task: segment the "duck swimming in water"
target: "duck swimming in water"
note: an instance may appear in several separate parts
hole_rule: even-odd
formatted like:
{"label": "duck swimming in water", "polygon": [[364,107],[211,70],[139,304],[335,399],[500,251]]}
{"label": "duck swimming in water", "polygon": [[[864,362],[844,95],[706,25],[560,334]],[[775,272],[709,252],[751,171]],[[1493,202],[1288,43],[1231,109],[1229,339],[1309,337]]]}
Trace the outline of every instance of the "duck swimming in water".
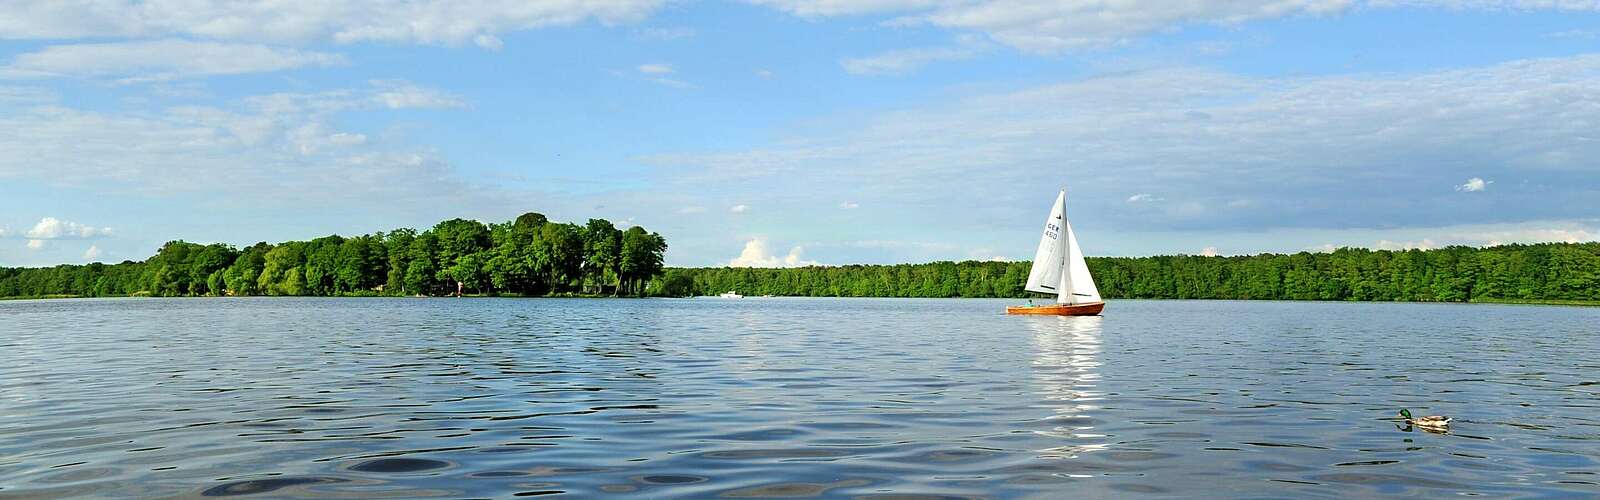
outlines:
{"label": "duck swimming in water", "polygon": [[1434,429],[1444,429],[1448,427],[1452,419],[1447,416],[1428,416],[1414,417],[1408,409],[1403,409],[1399,411],[1399,416],[1404,419],[1405,423],[1419,427]]}

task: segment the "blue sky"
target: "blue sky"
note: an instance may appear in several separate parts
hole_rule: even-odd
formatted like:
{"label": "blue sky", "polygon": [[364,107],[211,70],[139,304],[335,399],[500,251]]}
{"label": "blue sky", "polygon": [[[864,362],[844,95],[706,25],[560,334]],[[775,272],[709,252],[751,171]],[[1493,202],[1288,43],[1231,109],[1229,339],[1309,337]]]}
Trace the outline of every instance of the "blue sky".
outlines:
{"label": "blue sky", "polygon": [[1087,252],[1098,256],[1321,250],[1342,246],[1400,248],[1600,239],[1600,3],[1504,0],[1143,2],[983,0],[867,0],[436,2],[419,0],[239,4],[228,2],[0,2],[0,172],[0,265],[23,266],[143,259],[168,239],[246,244],[429,225],[454,216],[501,222],[529,210],[572,222],[598,216],[665,234],[669,264],[768,266],[1027,258],[1056,189],[1068,187],[1068,212]]}

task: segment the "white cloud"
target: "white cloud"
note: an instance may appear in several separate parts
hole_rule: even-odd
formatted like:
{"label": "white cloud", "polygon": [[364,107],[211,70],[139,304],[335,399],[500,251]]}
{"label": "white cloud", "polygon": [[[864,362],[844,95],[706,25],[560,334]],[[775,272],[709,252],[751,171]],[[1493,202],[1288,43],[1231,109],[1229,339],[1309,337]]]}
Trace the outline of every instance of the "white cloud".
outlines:
{"label": "white cloud", "polygon": [[682,89],[688,89],[697,88],[694,84],[666,76],[675,73],[675,69],[670,64],[662,63],[650,63],[639,65],[636,69],[642,75],[644,80],[665,86]]}
{"label": "white cloud", "polygon": [[1510,227],[1494,226],[1465,230],[1447,231],[1443,232],[1447,241],[1461,244],[1484,245],[1496,245],[1512,243],[1526,243],[1555,242],[1574,243],[1600,240],[1600,227],[1578,223],[1555,223],[1542,226],[1525,224]]}
{"label": "white cloud", "polygon": [[418,86],[409,82],[401,80],[372,80],[368,82],[379,90],[371,96],[373,100],[390,109],[433,109],[462,108],[466,106],[465,101],[461,97],[438,90]]}
{"label": "white cloud", "polygon": [[47,46],[40,50],[17,55],[10,64],[0,68],[0,77],[19,78],[73,77],[115,78],[124,83],[129,83],[209,76],[269,72],[312,66],[344,65],[346,61],[341,55],[270,47],[263,45],[208,42],[168,39],[161,40]]}
{"label": "white cloud", "polygon": [[817,261],[803,259],[803,246],[793,246],[786,255],[780,257],[772,254],[768,247],[768,243],[765,238],[755,237],[746,242],[739,256],[731,260],[727,265],[731,267],[761,267],[765,268],[788,267],[798,267],[820,265]]}
{"label": "white cloud", "polygon": [[754,4],[767,5],[803,17],[888,15],[897,16],[884,24],[892,26],[929,25],[954,30],[984,33],[994,40],[1028,52],[1047,53],[1117,45],[1150,33],[1167,32],[1191,25],[1232,26],[1256,20],[1301,16],[1319,16],[1343,13],[1354,8],[1421,7],[1492,10],[1501,9],[1589,11],[1600,10],[1600,3],[1585,1],[1537,0],[1238,0],[1222,2],[1178,2],[1154,0],[1105,1],[1101,0],[746,0]]}
{"label": "white cloud", "polygon": [[765,80],[769,80],[774,79],[775,75],[772,71],[765,69],[759,69],[755,71],[756,76],[760,78]]}
{"label": "white cloud", "polygon": [[1071,49],[1101,47],[1123,42],[1137,36],[1188,24],[1234,25],[1253,20],[1300,15],[1317,15],[1341,12],[1349,8],[1354,0],[1247,0],[1224,2],[1102,1],[1094,0],[1041,1],[1033,0],[874,0],[870,1],[814,0],[749,0],[753,3],[771,5],[794,14],[809,17],[878,14],[886,13],[901,16],[888,23],[895,26],[930,25],[951,29],[986,33],[992,39],[1029,52],[1048,53]]}
{"label": "white cloud", "polygon": [[968,37],[963,37],[958,46],[904,49],[892,50],[869,57],[842,59],[840,63],[847,73],[858,75],[903,75],[914,71],[929,63],[970,59],[982,53],[986,48],[983,44],[979,43]]}
{"label": "white cloud", "polygon": [[640,64],[637,69],[640,73],[649,74],[669,74],[675,72],[670,64],[660,63]]}
{"label": "white cloud", "polygon": [[[835,192],[842,184],[884,208],[883,217],[933,217],[944,223],[991,229],[995,220],[1028,220],[1036,216],[1041,179],[1072,181],[1071,210],[1075,224],[1109,225],[1121,231],[1298,228],[1443,227],[1470,221],[1498,223],[1583,217],[1600,188],[1595,159],[1600,153],[1591,125],[1600,120],[1600,54],[1507,62],[1489,66],[1403,74],[1261,77],[1190,68],[1168,68],[1096,76],[1002,93],[977,93],[859,117],[844,117],[753,149],[639,157],[672,173],[668,182],[691,186],[713,182],[732,192],[765,192],[779,182],[795,193]],[[1436,180],[1470,167],[1485,177],[1514,175],[1523,183],[1496,208],[1438,192]],[[1123,207],[1161,197],[1182,202],[1160,204],[1160,210],[1132,211]],[[775,200],[778,210],[805,200]],[[961,201],[943,195],[960,192]]]}
{"label": "white cloud", "polygon": [[1126,203],[1146,203],[1150,202],[1163,201],[1163,199],[1155,197],[1149,193],[1140,193],[1131,196],[1126,199]]}
{"label": "white cloud", "polygon": [[44,217],[31,229],[24,233],[24,237],[33,240],[62,239],[82,239],[106,236],[112,232],[110,228],[96,227],[58,219],[54,217]]}
{"label": "white cloud", "polygon": [[730,207],[729,211],[736,214],[745,213],[749,210],[748,206],[744,204],[738,204]]}
{"label": "white cloud", "polygon": [[634,23],[647,17],[664,5],[666,0],[549,0],[533,2],[514,0],[486,0],[467,3],[450,0],[352,0],[333,2],[244,2],[200,1],[98,2],[88,5],[75,2],[8,2],[0,19],[0,39],[146,38],[176,35],[217,40],[240,40],[299,43],[331,40],[342,43],[373,42],[461,45],[470,42],[492,49],[500,46],[495,34],[598,20],[602,24]]}
{"label": "white cloud", "polygon": [[1215,257],[1220,255],[1218,248],[1214,246],[1207,246],[1201,250],[1199,255],[1209,257]]}
{"label": "white cloud", "polygon": [[1380,240],[1374,243],[1373,248],[1384,250],[1411,250],[1415,249],[1426,250],[1439,248],[1439,245],[1431,239],[1424,238],[1418,241],[1400,241]]}
{"label": "white cloud", "polygon": [[499,38],[495,36],[487,34],[479,34],[473,40],[475,45],[485,49],[496,51],[503,49],[504,45],[503,41]]}
{"label": "white cloud", "polygon": [[839,207],[842,209],[851,210],[859,208],[859,204],[854,202],[847,201],[840,203]]}
{"label": "white cloud", "polygon": [[46,242],[45,240],[31,239],[26,241],[26,248],[33,250],[38,250],[44,248]]}
{"label": "white cloud", "polygon": [[308,93],[282,93],[248,97],[218,106],[182,106],[153,111],[97,112],[61,106],[36,106],[0,114],[0,170],[0,182],[34,183],[122,194],[167,195],[183,194],[187,200],[204,207],[248,205],[263,209],[300,206],[343,207],[378,201],[388,206],[406,199],[417,206],[478,206],[503,202],[504,189],[488,186],[471,186],[430,149],[419,147],[402,136],[377,140],[359,131],[338,128],[344,113],[363,110],[458,106],[461,101],[447,94],[399,81],[374,81],[372,87]]}
{"label": "white cloud", "polygon": [[102,256],[102,252],[97,245],[90,244],[92,245],[84,251],[83,259],[87,261],[93,261],[100,258]]}
{"label": "white cloud", "polygon": [[53,91],[40,88],[28,87],[0,86],[0,105],[15,103],[26,104],[41,104],[52,103],[58,100],[58,95]]}
{"label": "white cloud", "polygon": [[1474,177],[1469,179],[1463,184],[1455,186],[1455,191],[1468,192],[1478,192],[1485,191],[1488,184],[1490,184],[1494,181],[1486,181],[1478,177]]}
{"label": "white cloud", "polygon": [[694,214],[703,213],[707,210],[703,207],[699,206],[690,206],[679,208],[677,211],[678,214]]}
{"label": "white cloud", "polygon": [[980,247],[967,252],[967,256],[972,260],[986,261],[991,262],[1010,262],[1011,258],[998,254],[994,249],[986,247]]}

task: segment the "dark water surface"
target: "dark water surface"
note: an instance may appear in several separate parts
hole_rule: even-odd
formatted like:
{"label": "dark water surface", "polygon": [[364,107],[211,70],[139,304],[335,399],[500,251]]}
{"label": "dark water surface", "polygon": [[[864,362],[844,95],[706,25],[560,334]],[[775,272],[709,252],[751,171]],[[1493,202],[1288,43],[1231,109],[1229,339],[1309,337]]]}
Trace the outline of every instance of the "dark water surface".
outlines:
{"label": "dark water surface", "polygon": [[[1102,318],[1009,317],[999,313],[1007,301],[870,299],[617,300],[417,299],[118,299],[0,302],[0,497],[129,496],[499,497],[534,495],[685,497],[1008,497],[1489,495],[1543,497],[1600,495],[1600,309],[1520,306],[1249,302],[1113,301]],[[1400,407],[1457,417],[1448,435],[1403,429],[1391,417]]]}

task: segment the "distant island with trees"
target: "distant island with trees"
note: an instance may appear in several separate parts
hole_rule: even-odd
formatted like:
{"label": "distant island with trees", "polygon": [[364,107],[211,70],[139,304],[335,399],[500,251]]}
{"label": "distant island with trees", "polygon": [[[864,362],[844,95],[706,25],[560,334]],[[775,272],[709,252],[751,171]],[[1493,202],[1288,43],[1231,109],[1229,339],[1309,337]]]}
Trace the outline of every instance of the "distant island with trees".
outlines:
{"label": "distant island with trees", "polygon": [[666,240],[636,225],[623,230],[604,219],[591,219],[584,225],[548,221],[543,214],[529,212],[505,223],[489,224],[459,218],[443,221],[422,232],[407,228],[346,238],[335,235],[304,241],[256,244],[240,249],[222,243],[205,245],[180,241],[167,242],[149,260],[111,264],[64,265],[46,268],[0,268],[0,297],[203,296],[315,296],[499,294],[532,295],[642,295],[650,281],[662,273]]}
{"label": "distant island with trees", "polygon": [[[734,290],[747,295],[845,297],[1018,298],[1034,296],[1023,290],[1030,262],[937,262],[918,264],[821,266],[793,268],[664,268],[665,238],[635,225],[623,231],[604,219],[590,219],[585,225],[551,222],[539,213],[527,213],[508,223],[488,224],[462,219],[447,220],[421,232],[406,228],[347,238],[338,236],[235,248],[228,245],[169,242],[147,261],[30,268],[0,268],[0,297],[195,296],[434,296],[455,294],[533,296],[702,296]],[[1600,243],[1545,243],[1398,251],[1343,248],[1331,252],[1221,256],[1090,257],[1086,260],[1104,298],[1463,302],[1600,303]]]}

